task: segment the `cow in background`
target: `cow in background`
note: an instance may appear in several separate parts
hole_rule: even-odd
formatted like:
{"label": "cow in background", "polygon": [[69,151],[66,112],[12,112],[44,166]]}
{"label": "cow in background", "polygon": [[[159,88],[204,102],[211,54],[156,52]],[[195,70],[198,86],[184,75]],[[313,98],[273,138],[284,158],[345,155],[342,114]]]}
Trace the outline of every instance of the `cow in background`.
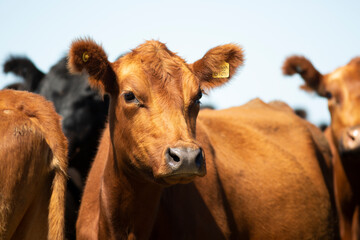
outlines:
{"label": "cow in background", "polygon": [[326,129],[325,134],[331,147],[333,155],[333,170],[335,194],[340,223],[340,231],[342,239],[360,239],[360,144],[360,57],[352,59],[347,65],[343,66],[328,74],[321,74],[312,64],[309,60],[301,56],[291,56],[284,61],[283,70],[283,74],[290,75],[297,73],[304,79],[305,83],[301,88],[308,91],[314,91],[321,97],[328,98],[328,106],[331,116],[331,121],[330,126]]}
{"label": "cow in background", "polygon": [[307,119],[307,111],[303,108],[294,108],[294,110],[295,114],[303,119]]}
{"label": "cow in background", "polygon": [[23,239],[27,240],[40,239],[64,240],[64,215],[65,193],[67,177],[67,141],[61,130],[60,119],[52,104],[39,95],[27,92],[10,90],[1,90],[0,95],[0,212],[0,239],[4,240],[13,239]]}
{"label": "cow in background", "polygon": [[67,60],[64,56],[58,63],[53,66],[47,74],[42,73],[29,59],[21,57],[11,57],[4,65],[4,72],[8,73],[10,72],[23,78],[25,82],[16,84],[15,89],[31,91],[39,94],[53,102],[56,110],[62,116],[62,129],[69,142],[69,175],[67,200],[66,209],[66,230],[68,239],[75,239],[75,223],[83,187],[89,168],[96,151],[100,135],[105,124],[108,108],[108,99],[106,95],[104,99],[97,92],[91,89],[88,83],[87,76],[83,74],[73,75],[68,72],[67,67]]}
{"label": "cow in background", "polygon": [[113,63],[109,62],[103,48],[90,39],[73,41],[69,55],[69,65],[73,72],[88,71],[90,85],[110,95],[109,122],[102,136],[98,151],[87,180],[77,223],[77,239],[276,239],[333,239],[335,226],[334,221],[335,207],[332,203],[331,191],[326,180],[329,173],[327,166],[330,152],[326,140],[317,128],[295,115],[287,105],[279,102],[267,104],[259,100],[251,101],[243,106],[219,111],[205,109],[199,112],[202,92],[220,86],[229,81],[243,61],[242,49],[233,43],[216,47],[208,51],[203,58],[190,65],[160,42],[149,40]]}
{"label": "cow in background", "polygon": [[[308,114],[306,110],[307,109],[301,108],[295,108],[294,111],[296,115],[306,120],[307,120],[308,116]],[[325,131],[328,126],[328,124],[324,122],[321,122],[317,125],[319,129],[323,132]]]}

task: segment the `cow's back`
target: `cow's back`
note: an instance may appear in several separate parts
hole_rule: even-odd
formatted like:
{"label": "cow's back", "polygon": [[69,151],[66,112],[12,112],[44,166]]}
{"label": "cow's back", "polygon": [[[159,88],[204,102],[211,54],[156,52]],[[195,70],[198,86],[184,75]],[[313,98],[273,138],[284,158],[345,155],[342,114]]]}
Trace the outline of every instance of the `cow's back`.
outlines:
{"label": "cow's back", "polygon": [[[328,187],[323,175],[324,170],[328,174],[327,164],[325,160],[328,149],[326,145],[318,146],[322,142],[322,137],[313,137],[313,129],[309,129],[308,123],[295,116],[287,107],[276,104],[266,104],[258,100],[254,100],[242,106],[219,111],[205,110],[199,114],[197,129],[197,139],[201,142],[205,152],[207,168],[207,175],[202,178],[197,178],[193,184],[172,186],[164,192],[158,221],[155,227],[154,236],[161,237],[167,234],[156,229],[167,229],[172,238],[187,238],[194,239],[205,236],[211,239],[227,238],[238,239],[328,239],[334,236],[334,211]],[[183,229],[192,229],[187,232]],[[185,235],[191,232],[196,234]]]}
{"label": "cow's back", "polygon": [[[21,113],[10,110],[4,110],[0,112],[1,123],[0,132],[0,187],[1,195],[0,209],[1,239],[9,239],[10,236],[15,239],[30,239],[29,236],[34,237],[33,239],[45,239],[47,236],[47,220],[48,210],[44,211],[38,208],[49,206],[51,182],[47,177],[49,170],[48,164],[50,151],[39,129]],[[36,221],[37,224],[32,225],[31,221]],[[32,212],[27,212],[31,209]]]}
{"label": "cow's back", "polygon": [[59,119],[52,106],[43,98],[30,93],[5,90],[0,92],[0,200],[0,239],[44,239],[48,237],[52,239],[63,239],[63,213],[67,163],[66,154],[66,140],[61,131]]}

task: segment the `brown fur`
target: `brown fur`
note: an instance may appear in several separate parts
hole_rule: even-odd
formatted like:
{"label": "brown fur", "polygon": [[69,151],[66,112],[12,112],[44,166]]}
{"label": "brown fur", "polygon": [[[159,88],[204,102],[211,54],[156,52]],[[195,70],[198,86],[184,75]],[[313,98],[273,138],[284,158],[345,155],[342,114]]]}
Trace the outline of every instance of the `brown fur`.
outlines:
{"label": "brown fur", "polygon": [[[148,41],[114,63],[110,63],[117,77],[113,79],[119,90],[119,94],[110,93],[111,99],[109,114],[109,123],[103,134],[97,154],[86,184],[77,223],[77,239],[272,239],[330,239],[333,235],[333,213],[330,193],[323,178],[322,168],[325,164],[326,152],[318,143],[323,141],[315,139],[306,122],[296,117],[288,106],[282,103],[266,104],[259,100],[255,100],[241,107],[218,111],[206,110],[199,112],[198,98],[200,90],[220,85],[230,79],[213,79],[210,73],[225,61],[230,63],[230,77],[242,63],[242,50],[236,45],[223,45],[210,50],[202,59],[190,65],[167,49],[164,44],[154,41]],[[166,164],[166,150],[171,147],[201,148],[205,154],[207,175],[201,178],[194,175],[172,175]],[[77,49],[72,49],[69,56],[71,62]],[[135,97],[126,100],[126,95],[131,91]],[[81,40],[72,46],[82,47]]]}
{"label": "brown fur", "polygon": [[219,67],[224,61],[230,63],[230,79],[236,72],[237,66],[242,65],[244,60],[243,53],[242,49],[238,46],[234,44],[227,44],[220,47],[216,47],[208,51],[203,58],[197,61],[191,65],[195,75],[200,79],[204,79],[202,84],[205,89],[210,89],[221,85],[227,82],[228,80],[227,78],[223,78],[215,79],[212,76],[212,72],[219,72]]}
{"label": "brown fur", "polygon": [[309,91],[313,91],[313,90],[317,91],[320,95],[324,95],[325,94],[321,92],[321,86],[320,84],[322,76],[314,67],[309,60],[301,56],[291,56],[286,59],[284,63],[282,68],[283,72],[283,74],[288,75],[292,75],[296,73],[300,74],[305,81],[306,84],[301,86],[302,89]]}
{"label": "brown fur", "polygon": [[[69,55],[71,56],[68,63],[70,72],[77,72],[79,73],[83,71],[88,72],[90,76],[89,78],[89,82],[92,87],[99,89],[101,93],[108,92],[112,92],[117,90],[113,88],[115,86],[111,84],[114,80],[115,75],[108,61],[107,60],[107,56],[103,48],[96,44],[93,40],[89,39],[83,39],[79,45],[79,41],[74,41],[70,49],[71,49]],[[82,59],[85,53],[88,57],[86,62]]]}
{"label": "brown fur", "polygon": [[64,195],[66,186],[67,156],[67,141],[61,130],[60,118],[56,113],[52,104],[36,94],[25,92],[9,90],[2,90],[0,94],[0,113],[1,117],[0,130],[2,138],[0,146],[1,159],[0,204],[0,239],[64,239]]}
{"label": "brown fur", "polygon": [[[325,132],[333,154],[333,169],[335,193],[338,213],[340,220],[340,230],[342,239],[360,239],[360,220],[358,214],[360,207],[360,180],[359,176],[360,164],[358,163],[360,156],[358,151],[348,155],[344,154],[341,148],[342,143],[349,129],[360,125],[360,58],[356,57],[350,61],[347,65],[341,67],[330,73],[317,78],[321,87],[312,86],[312,90],[316,91],[319,95],[328,97],[328,106],[331,116],[331,123]],[[296,65],[294,59],[299,59],[297,56],[288,58],[285,62],[283,69],[285,74],[291,73],[291,66]],[[306,64],[312,73],[318,72],[307,59],[301,58]],[[307,83],[309,78],[302,76]]]}
{"label": "brown fur", "polygon": [[360,64],[360,57],[356,57],[352,59],[349,63],[349,64],[353,64],[356,65]]}
{"label": "brown fur", "polygon": [[161,79],[165,82],[171,78],[175,76],[179,76],[180,71],[181,67],[184,63],[182,59],[177,57],[174,53],[170,51],[166,48],[165,44],[152,40],[154,41],[149,41],[145,44],[143,44],[133,51],[133,55],[142,55],[141,59],[146,72],[151,76],[155,76],[156,78]]}

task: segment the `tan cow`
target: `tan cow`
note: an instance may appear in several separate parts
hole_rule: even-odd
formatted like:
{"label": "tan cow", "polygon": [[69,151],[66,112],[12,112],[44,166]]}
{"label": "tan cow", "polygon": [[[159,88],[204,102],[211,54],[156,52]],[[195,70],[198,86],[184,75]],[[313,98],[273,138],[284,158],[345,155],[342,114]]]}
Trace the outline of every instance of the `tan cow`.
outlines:
{"label": "tan cow", "polygon": [[61,130],[60,117],[56,113],[52,104],[39,95],[26,92],[10,90],[1,90],[0,95],[0,239],[4,240],[11,239],[27,239],[31,240],[52,239],[59,240],[64,239],[64,195],[66,186],[67,156],[67,141]]}
{"label": "tan cow", "polygon": [[88,72],[91,85],[110,95],[109,123],[103,134],[99,149],[86,183],[77,223],[77,239],[281,239],[331,239],[334,235],[334,210],[323,173],[328,173],[326,159],[330,160],[326,140],[313,133],[317,129],[298,117],[284,104],[278,103],[266,104],[259,100],[254,100],[243,106],[220,111],[204,110],[198,115],[202,92],[226,83],[235,74],[236,70],[244,62],[241,48],[234,44],[222,45],[209,50],[203,58],[192,64],[188,64],[158,41],[147,41],[113,63],[109,62],[103,49],[92,40],[86,39],[73,42],[69,55],[69,66],[72,72]]}
{"label": "tan cow", "polygon": [[283,69],[284,74],[289,75],[299,73],[305,81],[304,89],[314,91],[320,96],[328,99],[328,106],[331,116],[331,123],[325,132],[333,153],[333,170],[335,194],[340,223],[340,231],[342,239],[360,239],[360,144],[360,58],[354,58],[346,65],[337,69],[331,73],[323,75],[315,69],[311,62],[305,58],[300,56],[292,56],[287,59],[284,64]]}

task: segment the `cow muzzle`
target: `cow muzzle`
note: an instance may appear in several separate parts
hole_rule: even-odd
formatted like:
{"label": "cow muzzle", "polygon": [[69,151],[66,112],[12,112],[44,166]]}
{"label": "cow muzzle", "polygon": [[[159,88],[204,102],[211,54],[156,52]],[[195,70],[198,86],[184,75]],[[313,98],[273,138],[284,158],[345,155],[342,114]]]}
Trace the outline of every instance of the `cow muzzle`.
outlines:
{"label": "cow muzzle", "polygon": [[189,148],[183,148],[168,148],[165,153],[166,164],[171,171],[168,175],[170,177],[187,177],[204,176],[206,173],[204,154],[201,148],[195,148],[197,149]]}
{"label": "cow muzzle", "polygon": [[340,152],[341,154],[358,153],[360,154],[360,125],[356,125],[358,126],[351,127],[345,130],[343,134],[342,135],[340,142]]}

